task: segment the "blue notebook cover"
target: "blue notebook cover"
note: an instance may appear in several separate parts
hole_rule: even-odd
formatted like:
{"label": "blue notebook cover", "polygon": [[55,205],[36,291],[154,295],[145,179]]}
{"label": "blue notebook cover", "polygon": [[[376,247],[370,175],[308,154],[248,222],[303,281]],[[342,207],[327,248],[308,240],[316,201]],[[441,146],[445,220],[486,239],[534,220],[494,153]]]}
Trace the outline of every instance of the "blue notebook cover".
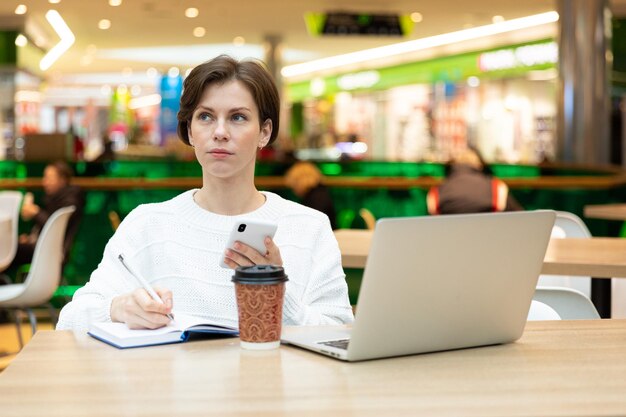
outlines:
{"label": "blue notebook cover", "polygon": [[205,319],[179,313],[175,313],[174,320],[167,326],[157,329],[129,329],[125,323],[114,323],[110,322],[102,323],[94,323],[89,330],[88,334],[96,339],[120,349],[178,343],[184,342],[188,340],[191,334],[197,333],[230,336],[238,336],[238,329],[229,325],[219,324],[209,322]]}

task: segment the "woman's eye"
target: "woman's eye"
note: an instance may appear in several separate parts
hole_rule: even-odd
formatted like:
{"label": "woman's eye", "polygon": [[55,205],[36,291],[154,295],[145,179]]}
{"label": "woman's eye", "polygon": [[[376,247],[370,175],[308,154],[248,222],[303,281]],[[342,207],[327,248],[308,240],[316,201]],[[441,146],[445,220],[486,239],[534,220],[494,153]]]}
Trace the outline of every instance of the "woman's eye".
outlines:
{"label": "woman's eye", "polygon": [[232,116],[233,120],[238,121],[243,121],[247,120],[247,117],[245,115],[241,114],[235,114]]}
{"label": "woman's eye", "polygon": [[206,113],[201,113],[198,115],[198,119],[202,121],[207,121],[211,119],[211,118],[210,114]]}

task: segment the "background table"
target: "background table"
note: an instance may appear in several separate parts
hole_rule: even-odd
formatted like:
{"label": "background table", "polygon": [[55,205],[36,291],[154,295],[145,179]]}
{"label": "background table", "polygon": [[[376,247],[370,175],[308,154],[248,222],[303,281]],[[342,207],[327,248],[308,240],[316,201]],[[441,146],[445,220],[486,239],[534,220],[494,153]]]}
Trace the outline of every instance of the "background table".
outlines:
{"label": "background table", "polygon": [[[612,300],[611,306],[613,313],[621,317],[626,317],[626,303],[622,301],[626,299],[626,282],[614,281],[609,285],[601,283],[596,280],[592,280],[592,289],[597,289],[596,293],[600,294],[604,299]],[[626,204],[615,203],[611,204],[597,204],[584,206],[584,213],[585,217],[590,218],[602,219],[612,221],[626,221]],[[622,223],[619,234],[622,238],[626,237],[626,223]]]}
{"label": "background table", "polygon": [[[611,291],[606,292],[607,283],[610,290],[611,282],[594,278],[626,278],[626,239],[620,238],[594,238],[581,239],[575,238],[551,239],[548,246],[541,273],[549,275],[588,276],[593,276],[591,298],[602,318],[611,318]],[[342,263],[345,268],[364,268],[373,236],[373,231],[367,230],[340,229],[335,231],[342,255]]]}
{"label": "background table", "polygon": [[240,350],[237,338],[190,342],[183,344],[124,350],[119,350],[85,336],[76,336],[70,332],[38,332],[35,337],[0,376],[0,414],[4,417],[57,415],[62,416],[111,416],[122,415],[145,416],[301,416],[306,415],[395,416],[435,415],[444,416],[471,416],[626,415],[626,322],[617,320],[530,322],[521,340],[512,344],[370,361],[350,364],[288,346],[273,351],[255,352]]}
{"label": "background table", "polygon": [[[590,276],[601,278],[626,278],[626,239],[618,238],[591,238],[585,239],[569,238],[551,239],[548,246],[542,269],[543,274],[559,275]],[[335,233],[342,255],[342,265],[347,268],[364,268],[370,248],[373,232],[369,230],[339,229]]]}
{"label": "background table", "polygon": [[602,204],[600,205],[588,205],[584,206],[584,216],[589,218],[593,218],[611,220],[618,220],[622,221],[626,220],[626,204]]}

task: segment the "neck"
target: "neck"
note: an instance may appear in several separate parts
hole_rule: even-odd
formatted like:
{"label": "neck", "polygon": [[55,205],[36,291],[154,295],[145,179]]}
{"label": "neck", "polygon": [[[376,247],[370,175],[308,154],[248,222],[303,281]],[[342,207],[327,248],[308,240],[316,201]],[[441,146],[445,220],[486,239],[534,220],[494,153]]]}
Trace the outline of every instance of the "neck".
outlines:
{"label": "neck", "polygon": [[195,193],[194,198],[195,202],[202,208],[216,214],[225,215],[238,215],[248,213],[257,209],[263,205],[265,201],[265,196],[256,189],[253,183],[245,185],[227,184],[218,184],[205,182],[202,188]]}

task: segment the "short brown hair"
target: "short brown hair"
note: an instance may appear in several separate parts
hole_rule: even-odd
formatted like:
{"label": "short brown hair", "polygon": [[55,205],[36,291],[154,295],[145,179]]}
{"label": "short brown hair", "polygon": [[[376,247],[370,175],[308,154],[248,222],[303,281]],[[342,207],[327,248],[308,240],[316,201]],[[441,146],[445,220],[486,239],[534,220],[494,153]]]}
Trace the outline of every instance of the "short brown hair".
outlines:
{"label": "short brown hair", "polygon": [[268,144],[272,143],[278,135],[279,125],[280,100],[277,88],[273,79],[265,67],[259,62],[250,60],[238,61],[228,55],[221,55],[195,67],[184,81],[183,91],[180,101],[180,109],[177,116],[178,122],[177,131],[180,138],[185,144],[190,145],[188,131],[193,113],[196,109],[204,91],[209,85],[217,83],[222,84],[231,80],[240,81],[250,92],[258,108],[260,127],[262,127],[266,120],[270,119],[272,123],[272,131]]}
{"label": "short brown hair", "polygon": [[56,160],[48,164],[47,167],[54,168],[57,173],[57,175],[67,183],[69,183],[73,175],[73,171],[71,167],[64,161],[60,160]]}

